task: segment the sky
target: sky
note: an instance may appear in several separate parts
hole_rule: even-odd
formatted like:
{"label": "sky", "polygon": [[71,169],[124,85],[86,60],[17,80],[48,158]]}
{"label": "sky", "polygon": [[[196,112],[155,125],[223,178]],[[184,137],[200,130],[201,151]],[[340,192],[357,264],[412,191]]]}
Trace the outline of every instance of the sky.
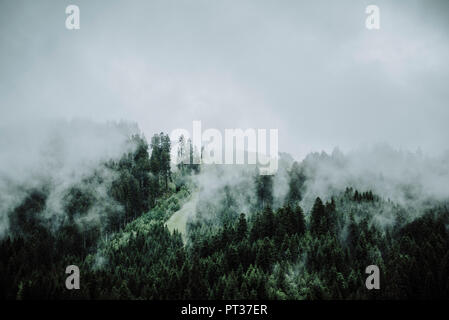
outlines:
{"label": "sky", "polygon": [[[335,146],[345,151],[369,144],[386,143],[398,149],[417,150],[436,155],[449,148],[449,18],[449,1],[423,0],[315,1],[210,0],[118,1],[108,0],[34,1],[0,0],[0,131],[7,126],[19,128],[45,126],[47,118],[88,119],[100,122],[125,120],[137,122],[147,137],[161,130],[168,133],[177,128],[192,130],[192,121],[201,120],[203,128],[279,129],[279,151],[288,152],[298,159],[313,151],[331,151]],[[80,7],[80,30],[65,29],[65,8],[72,3]],[[366,5],[375,4],[380,8],[380,30],[365,29]]]}

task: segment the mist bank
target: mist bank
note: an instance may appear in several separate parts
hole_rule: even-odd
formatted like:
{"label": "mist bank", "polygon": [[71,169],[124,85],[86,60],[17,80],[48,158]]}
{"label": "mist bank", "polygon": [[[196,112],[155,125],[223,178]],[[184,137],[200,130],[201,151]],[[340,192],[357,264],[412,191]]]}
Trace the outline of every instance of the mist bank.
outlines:
{"label": "mist bank", "polygon": [[[282,207],[289,203],[299,204],[308,215],[317,196],[326,201],[345,192],[347,187],[362,192],[371,191],[377,196],[406,208],[413,208],[407,212],[412,217],[419,215],[424,209],[449,200],[449,152],[437,157],[430,157],[419,151],[413,152],[395,149],[385,144],[378,144],[343,153],[336,148],[332,153],[311,153],[301,161],[297,161],[287,153],[279,153],[279,163],[277,173],[271,176],[261,176],[256,165],[203,165],[195,170],[195,174],[186,177],[174,167],[172,177],[165,177],[173,180],[174,185],[182,184],[185,179],[192,180],[198,193],[198,200],[188,218],[210,219],[243,212],[248,214],[262,210],[267,205],[274,209]],[[80,223],[99,222],[104,215],[110,216],[123,214],[123,207],[115,200],[120,198],[130,208],[136,182],[128,177],[136,164],[132,161],[124,166],[118,164],[120,158],[136,149],[138,143],[130,137],[141,134],[136,124],[123,122],[100,123],[79,119],[70,121],[62,120],[48,120],[6,125],[1,126],[0,144],[2,152],[0,160],[0,234],[4,233],[9,224],[9,214],[26,200],[35,191],[43,193],[42,216],[53,221],[56,227],[66,218],[65,212],[83,213]],[[155,139],[150,146],[143,142],[138,166],[146,185],[139,197],[143,202],[137,207],[148,208],[148,201],[153,202],[163,183],[156,188],[155,175],[159,169],[155,163],[159,153],[155,153],[152,161],[146,153],[153,151]],[[131,189],[115,187],[115,194],[120,193],[119,197],[111,197],[112,184],[119,178]],[[86,204],[86,208],[68,208],[67,203]],[[115,161],[118,166],[113,170],[105,163]],[[391,209],[378,210],[379,217]],[[117,169],[127,167],[126,172]],[[377,220],[386,220],[386,216]],[[130,214],[136,216],[140,212]]]}
{"label": "mist bank", "polygon": [[311,153],[301,162],[300,167],[305,176],[303,202],[308,208],[316,196],[329,199],[333,195],[344,190],[348,186],[363,192],[369,190],[382,197],[404,206],[420,207],[428,202],[449,200],[449,153],[443,153],[439,156],[430,157],[420,151],[412,152],[405,150],[398,150],[386,144],[378,144],[353,150],[345,154],[335,148],[331,154],[321,153]]}
{"label": "mist bank", "polygon": [[345,193],[347,188],[364,192],[370,191],[382,199],[383,204],[373,211],[373,215],[378,214],[377,221],[391,221],[392,203],[405,209],[412,220],[427,209],[442,203],[446,203],[449,199],[449,152],[438,156],[427,156],[420,151],[412,152],[405,150],[397,150],[385,143],[359,148],[343,154],[337,147],[331,154],[325,152],[308,154],[302,161],[295,161],[288,153],[280,153],[278,172],[262,183],[258,174],[256,166],[244,165],[204,165],[198,175],[194,177],[199,191],[199,199],[196,210],[196,217],[211,219],[230,212],[250,214],[261,209],[260,203],[261,197],[268,197],[268,203],[273,210],[290,203],[299,204],[307,213],[311,210],[316,198],[319,197],[325,201]]}
{"label": "mist bank", "polygon": [[137,146],[129,140],[132,135],[140,133],[136,124],[124,122],[99,123],[85,119],[78,119],[69,121],[61,119],[38,119],[40,121],[3,124],[0,128],[0,147],[1,151],[0,164],[0,234],[4,233],[9,223],[8,214],[22,203],[31,194],[35,192],[44,194],[45,200],[42,216],[48,219],[52,218],[57,221],[62,219],[65,211],[64,204],[68,200],[68,190],[75,187],[88,190],[95,196],[85,220],[95,219],[108,208],[117,204],[108,195],[107,191],[116,174],[102,164],[108,161],[120,158],[124,153],[130,152]]}

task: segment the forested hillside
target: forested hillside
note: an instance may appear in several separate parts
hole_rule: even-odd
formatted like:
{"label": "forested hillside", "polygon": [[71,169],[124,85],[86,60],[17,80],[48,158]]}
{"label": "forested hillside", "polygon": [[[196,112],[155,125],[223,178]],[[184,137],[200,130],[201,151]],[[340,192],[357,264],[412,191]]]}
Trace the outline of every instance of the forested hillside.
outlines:
{"label": "forested hillside", "polygon": [[[260,176],[255,167],[203,167],[183,162],[172,168],[170,156],[171,145],[168,136],[162,133],[153,136],[149,144],[142,135],[132,135],[127,142],[134,146],[118,158],[103,162],[78,181],[57,189],[62,204],[57,214],[49,214],[48,208],[54,200],[56,187],[50,180],[23,190],[24,196],[19,203],[1,214],[7,217],[8,225],[0,243],[0,298],[5,299],[312,299],[412,299],[449,298],[449,209],[445,197],[421,197],[421,184],[401,184],[400,188],[410,197],[388,196],[387,189],[357,189],[372,176],[360,177],[357,171],[351,174],[351,179],[336,179],[351,163],[340,154],[311,155],[299,164],[284,154],[276,176]],[[79,265],[81,275],[80,290],[68,290],[64,287],[67,265]],[[373,264],[379,266],[381,273],[381,290],[367,290],[365,268]],[[183,239],[175,226],[166,223],[176,213],[183,215],[178,223],[185,234]],[[387,177],[381,177],[384,185],[393,186],[395,182]],[[323,180],[340,181],[323,188]],[[332,172],[324,178],[324,166]]]}

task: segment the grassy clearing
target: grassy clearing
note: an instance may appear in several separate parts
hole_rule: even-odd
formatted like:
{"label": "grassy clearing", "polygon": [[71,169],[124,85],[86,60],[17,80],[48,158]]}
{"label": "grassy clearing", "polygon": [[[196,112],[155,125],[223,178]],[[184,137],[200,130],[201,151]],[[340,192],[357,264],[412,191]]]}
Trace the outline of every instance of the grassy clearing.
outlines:
{"label": "grassy clearing", "polygon": [[189,201],[184,204],[181,209],[174,213],[167,222],[166,225],[171,232],[178,230],[182,235],[184,242],[186,235],[186,226],[188,217],[194,213],[196,209],[196,205],[198,200],[198,193],[193,193],[190,198]]}

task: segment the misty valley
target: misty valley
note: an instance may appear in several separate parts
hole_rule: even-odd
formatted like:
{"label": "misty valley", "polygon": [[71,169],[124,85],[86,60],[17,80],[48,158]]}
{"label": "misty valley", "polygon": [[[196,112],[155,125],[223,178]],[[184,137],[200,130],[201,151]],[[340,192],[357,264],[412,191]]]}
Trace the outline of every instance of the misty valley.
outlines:
{"label": "misty valley", "polygon": [[[449,262],[448,157],[439,159],[428,158],[419,153],[397,151],[385,145],[345,154],[336,149],[333,153],[313,153],[298,162],[286,153],[280,153],[279,170],[273,175],[260,175],[256,165],[213,165],[193,164],[194,153],[190,140],[183,140],[176,154],[182,157],[176,166],[171,163],[171,140],[165,133],[156,134],[148,141],[134,126],[68,123],[54,129],[45,143],[29,151],[29,160],[1,176],[0,296],[4,299],[422,299],[449,297]],[[364,284],[368,276],[364,270],[371,265],[377,266],[380,273],[380,289],[369,290]],[[65,287],[66,266],[79,266],[79,289],[69,290]]]}

